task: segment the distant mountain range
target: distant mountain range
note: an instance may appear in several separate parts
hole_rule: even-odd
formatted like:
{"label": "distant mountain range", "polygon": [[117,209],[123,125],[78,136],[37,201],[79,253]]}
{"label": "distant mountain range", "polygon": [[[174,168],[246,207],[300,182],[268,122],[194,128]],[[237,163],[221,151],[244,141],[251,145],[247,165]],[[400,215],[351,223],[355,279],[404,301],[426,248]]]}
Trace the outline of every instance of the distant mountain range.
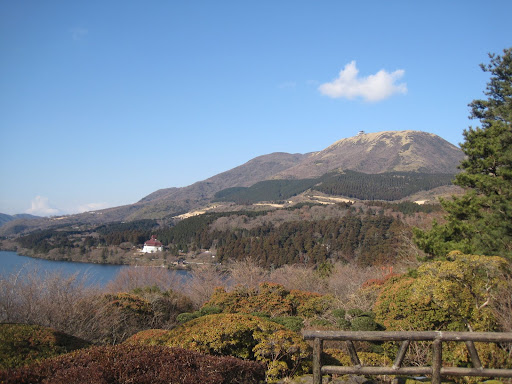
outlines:
{"label": "distant mountain range", "polygon": [[[349,175],[354,179],[356,173],[369,174],[381,174],[393,172],[412,172],[424,174],[437,174],[452,175],[457,172],[457,167],[464,155],[460,149],[438,136],[425,132],[408,130],[371,133],[361,133],[356,136],[337,141],[322,151],[303,154],[274,153],[257,157],[242,165],[186,187],[161,189],[152,193],[133,204],[59,218],[45,218],[34,220],[15,220],[3,226],[0,230],[0,235],[29,230],[34,227],[45,227],[76,223],[99,223],[145,219],[168,219],[209,204],[225,190],[224,199],[236,188],[247,188],[261,182],[276,180],[282,181],[263,185],[260,189],[265,189],[265,185],[279,186],[294,194],[321,182],[333,184],[339,179],[335,174],[343,174],[347,171],[357,171]],[[285,180],[296,180],[289,183]]]}
{"label": "distant mountain range", "polygon": [[34,219],[39,218],[41,217],[33,215],[27,214],[19,214],[11,215],[0,213],[0,227],[9,222],[20,219]]}

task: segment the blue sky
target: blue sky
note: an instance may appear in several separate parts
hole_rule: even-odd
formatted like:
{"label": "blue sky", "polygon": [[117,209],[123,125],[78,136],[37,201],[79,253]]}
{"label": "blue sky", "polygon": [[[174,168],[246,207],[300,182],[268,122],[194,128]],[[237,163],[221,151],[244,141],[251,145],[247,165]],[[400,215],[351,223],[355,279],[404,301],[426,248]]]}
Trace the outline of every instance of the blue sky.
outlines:
{"label": "blue sky", "polygon": [[482,97],[488,77],[478,66],[488,62],[487,54],[512,46],[512,1],[340,1],[263,0],[253,1],[0,1],[0,178],[0,212],[10,214],[26,212],[43,215],[58,215],[132,203],[160,188],[185,186],[245,163],[256,156],[276,152],[303,153],[320,150],[340,139],[353,136],[360,130],[370,132],[413,129],[434,133],[455,144],[461,143],[464,129],[479,122],[469,120],[468,102]]}

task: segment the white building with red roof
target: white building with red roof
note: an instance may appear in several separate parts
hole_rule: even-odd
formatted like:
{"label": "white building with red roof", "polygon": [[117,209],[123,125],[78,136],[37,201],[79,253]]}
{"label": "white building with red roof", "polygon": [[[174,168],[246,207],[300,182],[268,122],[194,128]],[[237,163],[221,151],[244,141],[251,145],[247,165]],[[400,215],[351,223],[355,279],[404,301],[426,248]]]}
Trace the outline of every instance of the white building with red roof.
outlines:
{"label": "white building with red roof", "polygon": [[163,250],[163,246],[161,242],[156,239],[156,236],[152,235],[150,240],[146,241],[142,250],[143,253],[151,253],[158,252]]}

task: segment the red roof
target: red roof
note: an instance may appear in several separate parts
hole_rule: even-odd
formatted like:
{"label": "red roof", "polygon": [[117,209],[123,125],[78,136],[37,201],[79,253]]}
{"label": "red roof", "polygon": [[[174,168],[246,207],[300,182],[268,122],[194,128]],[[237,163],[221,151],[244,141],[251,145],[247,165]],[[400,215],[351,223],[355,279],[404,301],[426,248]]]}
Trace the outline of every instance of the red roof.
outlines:
{"label": "red roof", "polygon": [[153,235],[150,240],[147,241],[143,244],[146,246],[153,246],[158,247],[162,246],[162,243],[157,240],[156,238],[157,237]]}

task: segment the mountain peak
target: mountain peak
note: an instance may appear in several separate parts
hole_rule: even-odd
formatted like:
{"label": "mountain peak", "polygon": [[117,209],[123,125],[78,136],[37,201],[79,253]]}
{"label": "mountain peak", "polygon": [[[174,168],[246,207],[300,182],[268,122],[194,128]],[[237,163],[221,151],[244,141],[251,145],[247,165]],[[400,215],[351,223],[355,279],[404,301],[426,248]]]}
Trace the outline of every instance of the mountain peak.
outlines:
{"label": "mountain peak", "polygon": [[337,141],[327,148],[334,147],[347,142],[358,143],[356,144],[372,143],[383,142],[389,145],[392,145],[399,141],[401,145],[406,145],[412,142],[419,137],[429,138],[433,140],[440,139],[437,135],[421,131],[409,130],[405,130],[401,131],[384,131],[369,133],[362,131],[357,135],[352,137],[341,139]]}
{"label": "mountain peak", "polygon": [[463,155],[460,149],[436,135],[420,131],[407,130],[403,131],[387,131],[371,133],[361,132],[355,136],[339,140],[323,150],[314,154],[296,166],[290,168],[278,174],[277,178],[304,178],[317,177],[336,169],[348,169],[366,173],[378,173],[396,171],[412,171],[432,173],[455,173]]}

